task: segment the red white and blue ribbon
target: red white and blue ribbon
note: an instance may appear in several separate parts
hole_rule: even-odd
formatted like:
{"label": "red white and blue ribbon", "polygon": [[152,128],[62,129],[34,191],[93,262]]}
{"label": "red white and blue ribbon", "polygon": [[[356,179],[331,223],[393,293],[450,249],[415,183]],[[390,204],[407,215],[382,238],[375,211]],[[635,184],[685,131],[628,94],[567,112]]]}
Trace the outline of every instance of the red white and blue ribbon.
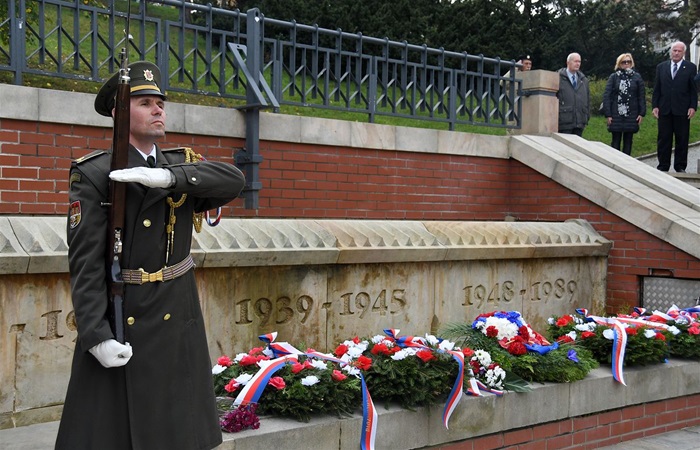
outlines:
{"label": "red white and blue ribbon", "polygon": [[362,375],[361,379],[363,402],[363,412],[361,446],[361,450],[370,450],[374,449],[375,441],[377,430],[377,413],[372,400],[364,378]]}
{"label": "red white and blue ribbon", "polygon": [[606,325],[611,327],[613,331],[612,375],[615,380],[626,386],[624,379],[623,368],[625,351],[626,349],[627,335],[621,322],[615,318],[611,318],[589,315],[587,309],[581,308],[576,310],[576,312],[586,317],[586,319],[593,321],[600,325]]}
{"label": "red white and blue ribbon", "polygon": [[287,355],[271,360],[263,360],[257,363],[261,367],[258,371],[248,382],[242,389],[234,401],[233,406],[252,404],[250,403],[257,403],[264,390],[273,374],[286,365],[297,361],[297,355]]}

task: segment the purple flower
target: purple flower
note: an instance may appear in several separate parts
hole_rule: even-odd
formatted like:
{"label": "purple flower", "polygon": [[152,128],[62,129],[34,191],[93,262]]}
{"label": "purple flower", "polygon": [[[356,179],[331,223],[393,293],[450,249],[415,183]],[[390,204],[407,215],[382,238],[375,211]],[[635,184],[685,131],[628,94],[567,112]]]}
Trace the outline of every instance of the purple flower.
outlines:
{"label": "purple flower", "polygon": [[577,354],[575,350],[572,349],[568,351],[567,358],[576,363],[579,363],[579,358],[578,360]]}

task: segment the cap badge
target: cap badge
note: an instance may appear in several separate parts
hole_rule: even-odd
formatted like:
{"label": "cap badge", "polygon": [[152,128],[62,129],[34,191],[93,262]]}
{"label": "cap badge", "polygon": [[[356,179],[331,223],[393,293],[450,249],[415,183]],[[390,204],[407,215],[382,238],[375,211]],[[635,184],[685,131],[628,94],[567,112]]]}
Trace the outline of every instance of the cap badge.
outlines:
{"label": "cap badge", "polygon": [[143,71],[143,73],[145,80],[151,82],[154,80],[153,74],[154,73],[150,70],[147,69]]}

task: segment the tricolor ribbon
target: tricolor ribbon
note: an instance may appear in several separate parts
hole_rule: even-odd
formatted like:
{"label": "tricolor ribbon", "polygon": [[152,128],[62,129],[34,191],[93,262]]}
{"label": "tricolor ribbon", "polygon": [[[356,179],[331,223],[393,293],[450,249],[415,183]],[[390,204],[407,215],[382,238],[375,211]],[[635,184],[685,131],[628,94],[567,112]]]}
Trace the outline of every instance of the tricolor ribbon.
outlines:
{"label": "tricolor ribbon", "polygon": [[627,339],[627,335],[620,321],[615,318],[609,318],[589,315],[587,309],[581,308],[576,310],[576,312],[584,316],[589,321],[593,321],[598,324],[610,326],[613,330],[613,343],[612,366],[612,373],[615,380],[626,386],[623,373],[623,365]]}
{"label": "tricolor ribbon", "polygon": [[256,403],[262,394],[272,375],[287,364],[297,361],[297,355],[287,355],[271,360],[264,360],[257,362],[260,367],[257,373],[253,376],[243,388],[234,401],[234,406]]}

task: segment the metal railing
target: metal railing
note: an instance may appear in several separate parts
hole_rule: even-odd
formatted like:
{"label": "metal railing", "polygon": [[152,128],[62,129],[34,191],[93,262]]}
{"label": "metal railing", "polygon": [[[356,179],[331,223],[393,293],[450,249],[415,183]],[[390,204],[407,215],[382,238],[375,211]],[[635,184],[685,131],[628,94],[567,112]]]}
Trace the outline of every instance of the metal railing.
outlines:
{"label": "metal railing", "polygon": [[[194,93],[238,100],[243,106],[251,102],[247,95],[248,81],[230,44],[247,51],[243,58],[258,61],[260,80],[269,88],[262,93],[273,100],[267,106],[288,105],[328,109],[365,114],[371,123],[380,115],[447,123],[451,130],[459,124],[509,128],[520,128],[521,110],[520,80],[515,79],[515,62],[413,44],[267,18],[256,11],[257,20],[249,21],[246,13],[173,0],[164,0],[158,3],[140,2],[132,6],[131,23],[130,60],[147,59],[160,65],[165,89],[170,92]],[[0,0],[7,2],[7,17],[0,17],[0,71],[12,71],[12,83],[22,85],[25,75],[38,75],[101,82],[117,70],[119,50],[124,46],[125,11],[119,11],[114,0],[105,8],[78,0]],[[259,36],[260,42],[250,45],[249,36]]]}

